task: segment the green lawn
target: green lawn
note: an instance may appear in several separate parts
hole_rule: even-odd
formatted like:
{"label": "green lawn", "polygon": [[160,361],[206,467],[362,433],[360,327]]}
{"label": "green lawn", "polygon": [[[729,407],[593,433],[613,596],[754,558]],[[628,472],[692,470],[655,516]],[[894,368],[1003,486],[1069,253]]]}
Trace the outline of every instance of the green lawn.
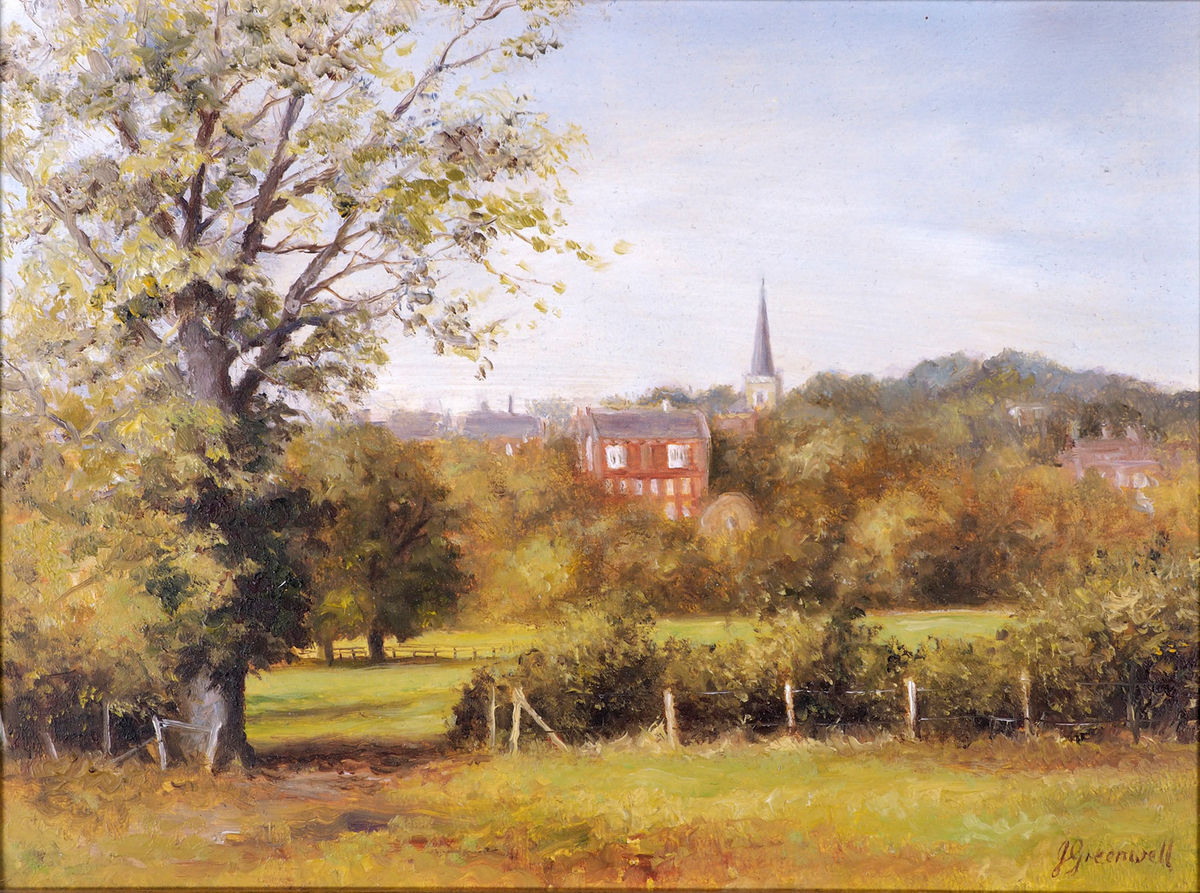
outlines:
{"label": "green lawn", "polygon": [[909,648],[914,648],[931,637],[943,640],[978,637],[993,639],[1002,627],[1014,628],[1021,622],[1012,616],[1012,612],[1003,610],[967,609],[956,610],[907,612],[890,612],[869,615],[866,619],[881,626],[883,638],[894,637]]}
{"label": "green lawn", "polygon": [[339,663],[332,667],[311,663],[279,668],[247,680],[247,734],[252,744],[268,746],[334,739],[355,739],[380,743],[431,739],[446,733],[451,716],[450,707],[457,701],[461,685],[469,680],[474,664],[466,661],[441,661],[425,663],[390,663],[374,666]]}
{"label": "green lawn", "polygon": [[755,622],[751,619],[736,617],[687,616],[681,617],[660,619],[657,624],[656,639],[662,642],[672,636],[704,644],[721,644],[737,639],[749,639],[755,635]]}

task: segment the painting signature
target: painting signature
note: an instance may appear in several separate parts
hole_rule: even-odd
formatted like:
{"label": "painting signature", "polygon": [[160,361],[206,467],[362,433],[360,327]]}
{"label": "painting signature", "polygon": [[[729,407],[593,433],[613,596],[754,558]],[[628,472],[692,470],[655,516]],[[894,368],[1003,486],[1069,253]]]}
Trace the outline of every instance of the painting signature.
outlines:
{"label": "painting signature", "polygon": [[1173,846],[1173,839],[1158,842],[1147,846],[1141,843],[1115,846],[1102,843],[1094,845],[1080,838],[1068,838],[1063,841],[1057,850],[1057,863],[1051,871],[1051,877],[1067,876],[1077,874],[1083,866],[1105,864],[1124,864],[1172,869],[1171,861]]}

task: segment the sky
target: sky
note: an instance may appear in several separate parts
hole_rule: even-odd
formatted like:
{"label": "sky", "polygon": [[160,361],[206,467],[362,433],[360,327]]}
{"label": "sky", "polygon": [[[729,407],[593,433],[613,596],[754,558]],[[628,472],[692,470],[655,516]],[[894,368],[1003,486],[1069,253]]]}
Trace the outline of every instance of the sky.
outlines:
{"label": "sky", "polygon": [[513,79],[557,124],[577,123],[587,135],[588,150],[572,159],[568,238],[595,245],[611,263],[602,271],[551,260],[548,273],[569,285],[552,315],[497,305],[489,310],[510,320],[486,381],[477,381],[470,361],[435,357],[422,341],[395,338],[372,405],[463,409],[563,395],[586,402],[663,385],[740,385],[750,361],[760,281],[765,280],[774,353],[788,389],[822,370],[900,375],[918,361],[962,350],[983,357],[1007,348],[1040,352],[1071,367],[1129,373],[1169,387],[1198,387],[1200,371],[1200,5],[1193,3],[972,3],[618,2],[590,6],[560,30],[564,47]]}

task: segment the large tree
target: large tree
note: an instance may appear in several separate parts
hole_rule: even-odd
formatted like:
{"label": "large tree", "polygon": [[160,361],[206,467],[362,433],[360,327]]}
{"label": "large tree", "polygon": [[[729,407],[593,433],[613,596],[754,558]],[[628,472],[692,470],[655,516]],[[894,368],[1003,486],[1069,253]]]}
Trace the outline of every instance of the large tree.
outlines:
{"label": "large tree", "polygon": [[[505,90],[503,70],[558,46],[552,27],[569,0],[461,0],[424,4],[386,0],[65,0],[65,6],[27,4],[27,20],[6,30],[2,60],[6,253],[20,262],[10,315],[5,387],[35,408],[60,440],[101,452],[130,450],[128,429],[152,408],[174,448],[146,458],[160,485],[147,498],[180,515],[186,529],[214,531],[233,585],[188,577],[180,590],[206,593],[182,671],[193,679],[192,714],[224,718],[220,757],[254,757],[245,737],[242,696],[246,671],[285,657],[303,636],[304,581],[287,562],[284,542],[306,517],[303,494],[287,491],[273,469],[295,412],[319,403],[336,409],[371,386],[369,364],[383,362],[380,322],[432,337],[436,348],[468,354],[485,370],[494,329],[477,321],[473,301],[448,295],[442,279],[464,263],[494,276],[510,292],[540,286],[494,258],[497,243],[520,241],[521,251],[569,251],[591,260],[585,248],[558,240],[557,173],[573,134],[555,134],[527,102]],[[40,347],[47,325],[75,333],[51,352]],[[78,410],[70,419],[57,406],[64,401]]]}

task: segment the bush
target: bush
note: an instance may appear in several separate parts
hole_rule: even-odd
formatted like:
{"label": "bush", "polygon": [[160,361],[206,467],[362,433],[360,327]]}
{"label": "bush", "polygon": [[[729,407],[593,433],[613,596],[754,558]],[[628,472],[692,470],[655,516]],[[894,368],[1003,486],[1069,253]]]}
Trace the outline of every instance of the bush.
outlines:
{"label": "bush", "polygon": [[[1197,561],[1182,569],[1166,565],[1093,581],[1093,589],[1041,594],[1026,625],[1001,641],[951,641],[911,651],[895,640],[879,641],[879,628],[863,621],[861,609],[842,607],[822,624],[793,612],[778,614],[759,630],[755,641],[706,646],[675,638],[657,646],[649,616],[629,607],[629,599],[615,598],[609,611],[580,614],[542,649],[528,652],[514,671],[499,679],[490,671],[478,673],[456,708],[455,741],[482,741],[487,735],[487,704],[494,684],[505,704],[512,704],[508,690],[521,686],[533,707],[568,741],[610,737],[650,726],[663,716],[662,689],[671,688],[681,735],[692,740],[710,739],[738,726],[760,731],[785,724],[784,684],[792,682],[796,721],[803,726],[901,725],[906,719],[905,678],[918,684],[921,715],[935,721],[927,731],[969,737],[983,731],[1015,732],[1023,727],[1022,673],[1028,672],[1032,719],[1048,723],[1119,723],[1125,721],[1129,682],[1134,682],[1134,702],[1145,724],[1165,734],[1184,732],[1195,721],[1197,709],[1197,609],[1195,603]],[[507,714],[497,721],[506,734]]]}

